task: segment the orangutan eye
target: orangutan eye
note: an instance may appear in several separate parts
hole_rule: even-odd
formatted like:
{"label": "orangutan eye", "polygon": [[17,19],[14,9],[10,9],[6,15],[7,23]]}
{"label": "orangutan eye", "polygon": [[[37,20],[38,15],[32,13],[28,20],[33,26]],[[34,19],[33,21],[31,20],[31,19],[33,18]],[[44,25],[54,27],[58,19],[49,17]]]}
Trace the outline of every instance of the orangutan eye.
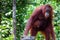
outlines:
{"label": "orangutan eye", "polygon": [[50,13],[50,10],[46,10],[47,13]]}

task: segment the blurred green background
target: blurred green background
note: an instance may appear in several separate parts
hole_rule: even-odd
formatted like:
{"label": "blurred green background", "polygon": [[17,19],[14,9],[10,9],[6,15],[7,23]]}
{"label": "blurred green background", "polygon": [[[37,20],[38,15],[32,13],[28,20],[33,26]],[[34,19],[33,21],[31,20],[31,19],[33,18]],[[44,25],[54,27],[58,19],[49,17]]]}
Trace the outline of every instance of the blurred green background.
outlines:
{"label": "blurred green background", "polygon": [[[17,37],[16,35],[17,39],[18,40],[20,40],[20,38],[23,33],[25,25],[33,10],[38,6],[45,4],[49,4],[53,7],[54,13],[53,17],[54,15],[53,19],[54,29],[56,36],[56,40],[60,40],[60,0],[16,0],[16,18],[17,22],[16,25],[17,23],[16,29],[16,33]],[[13,31],[12,20],[13,22],[12,17],[12,5],[13,7],[12,2],[13,4],[12,0],[0,0],[0,40],[13,40],[14,36],[13,35]],[[44,37],[43,36],[41,33],[38,33],[36,37],[36,40],[43,40]]]}

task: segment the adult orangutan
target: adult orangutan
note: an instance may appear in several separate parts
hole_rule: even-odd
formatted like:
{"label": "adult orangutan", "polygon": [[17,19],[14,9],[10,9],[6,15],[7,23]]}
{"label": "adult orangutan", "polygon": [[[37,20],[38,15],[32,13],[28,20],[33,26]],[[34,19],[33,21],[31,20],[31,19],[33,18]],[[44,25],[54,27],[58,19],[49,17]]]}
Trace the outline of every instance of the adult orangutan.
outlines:
{"label": "adult orangutan", "polygon": [[55,34],[53,28],[52,20],[53,16],[53,10],[51,6],[47,4],[48,5],[43,5],[38,7],[35,9],[30,17],[31,18],[29,18],[24,31],[24,35],[26,35],[26,37],[30,29],[30,32],[31,36],[36,36],[37,32],[42,32],[44,35],[46,39],[47,40],[51,40],[49,39],[55,40]]}

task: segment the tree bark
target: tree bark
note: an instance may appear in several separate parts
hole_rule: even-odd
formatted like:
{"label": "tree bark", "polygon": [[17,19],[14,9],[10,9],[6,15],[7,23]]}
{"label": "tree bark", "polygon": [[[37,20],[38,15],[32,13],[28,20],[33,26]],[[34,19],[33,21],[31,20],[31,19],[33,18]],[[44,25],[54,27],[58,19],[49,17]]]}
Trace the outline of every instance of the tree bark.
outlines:
{"label": "tree bark", "polygon": [[13,21],[13,29],[14,27],[13,32],[14,36],[14,40],[16,40],[16,0],[13,0],[13,15],[12,13]]}

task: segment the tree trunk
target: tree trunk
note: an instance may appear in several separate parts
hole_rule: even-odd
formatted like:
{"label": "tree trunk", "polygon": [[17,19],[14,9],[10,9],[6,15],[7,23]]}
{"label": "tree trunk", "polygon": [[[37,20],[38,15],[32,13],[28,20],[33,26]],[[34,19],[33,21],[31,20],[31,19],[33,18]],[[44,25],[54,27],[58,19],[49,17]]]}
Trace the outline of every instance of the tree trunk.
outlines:
{"label": "tree trunk", "polygon": [[13,32],[14,36],[14,40],[16,40],[16,0],[13,0],[13,15],[12,13],[13,21],[13,29],[14,27]]}

